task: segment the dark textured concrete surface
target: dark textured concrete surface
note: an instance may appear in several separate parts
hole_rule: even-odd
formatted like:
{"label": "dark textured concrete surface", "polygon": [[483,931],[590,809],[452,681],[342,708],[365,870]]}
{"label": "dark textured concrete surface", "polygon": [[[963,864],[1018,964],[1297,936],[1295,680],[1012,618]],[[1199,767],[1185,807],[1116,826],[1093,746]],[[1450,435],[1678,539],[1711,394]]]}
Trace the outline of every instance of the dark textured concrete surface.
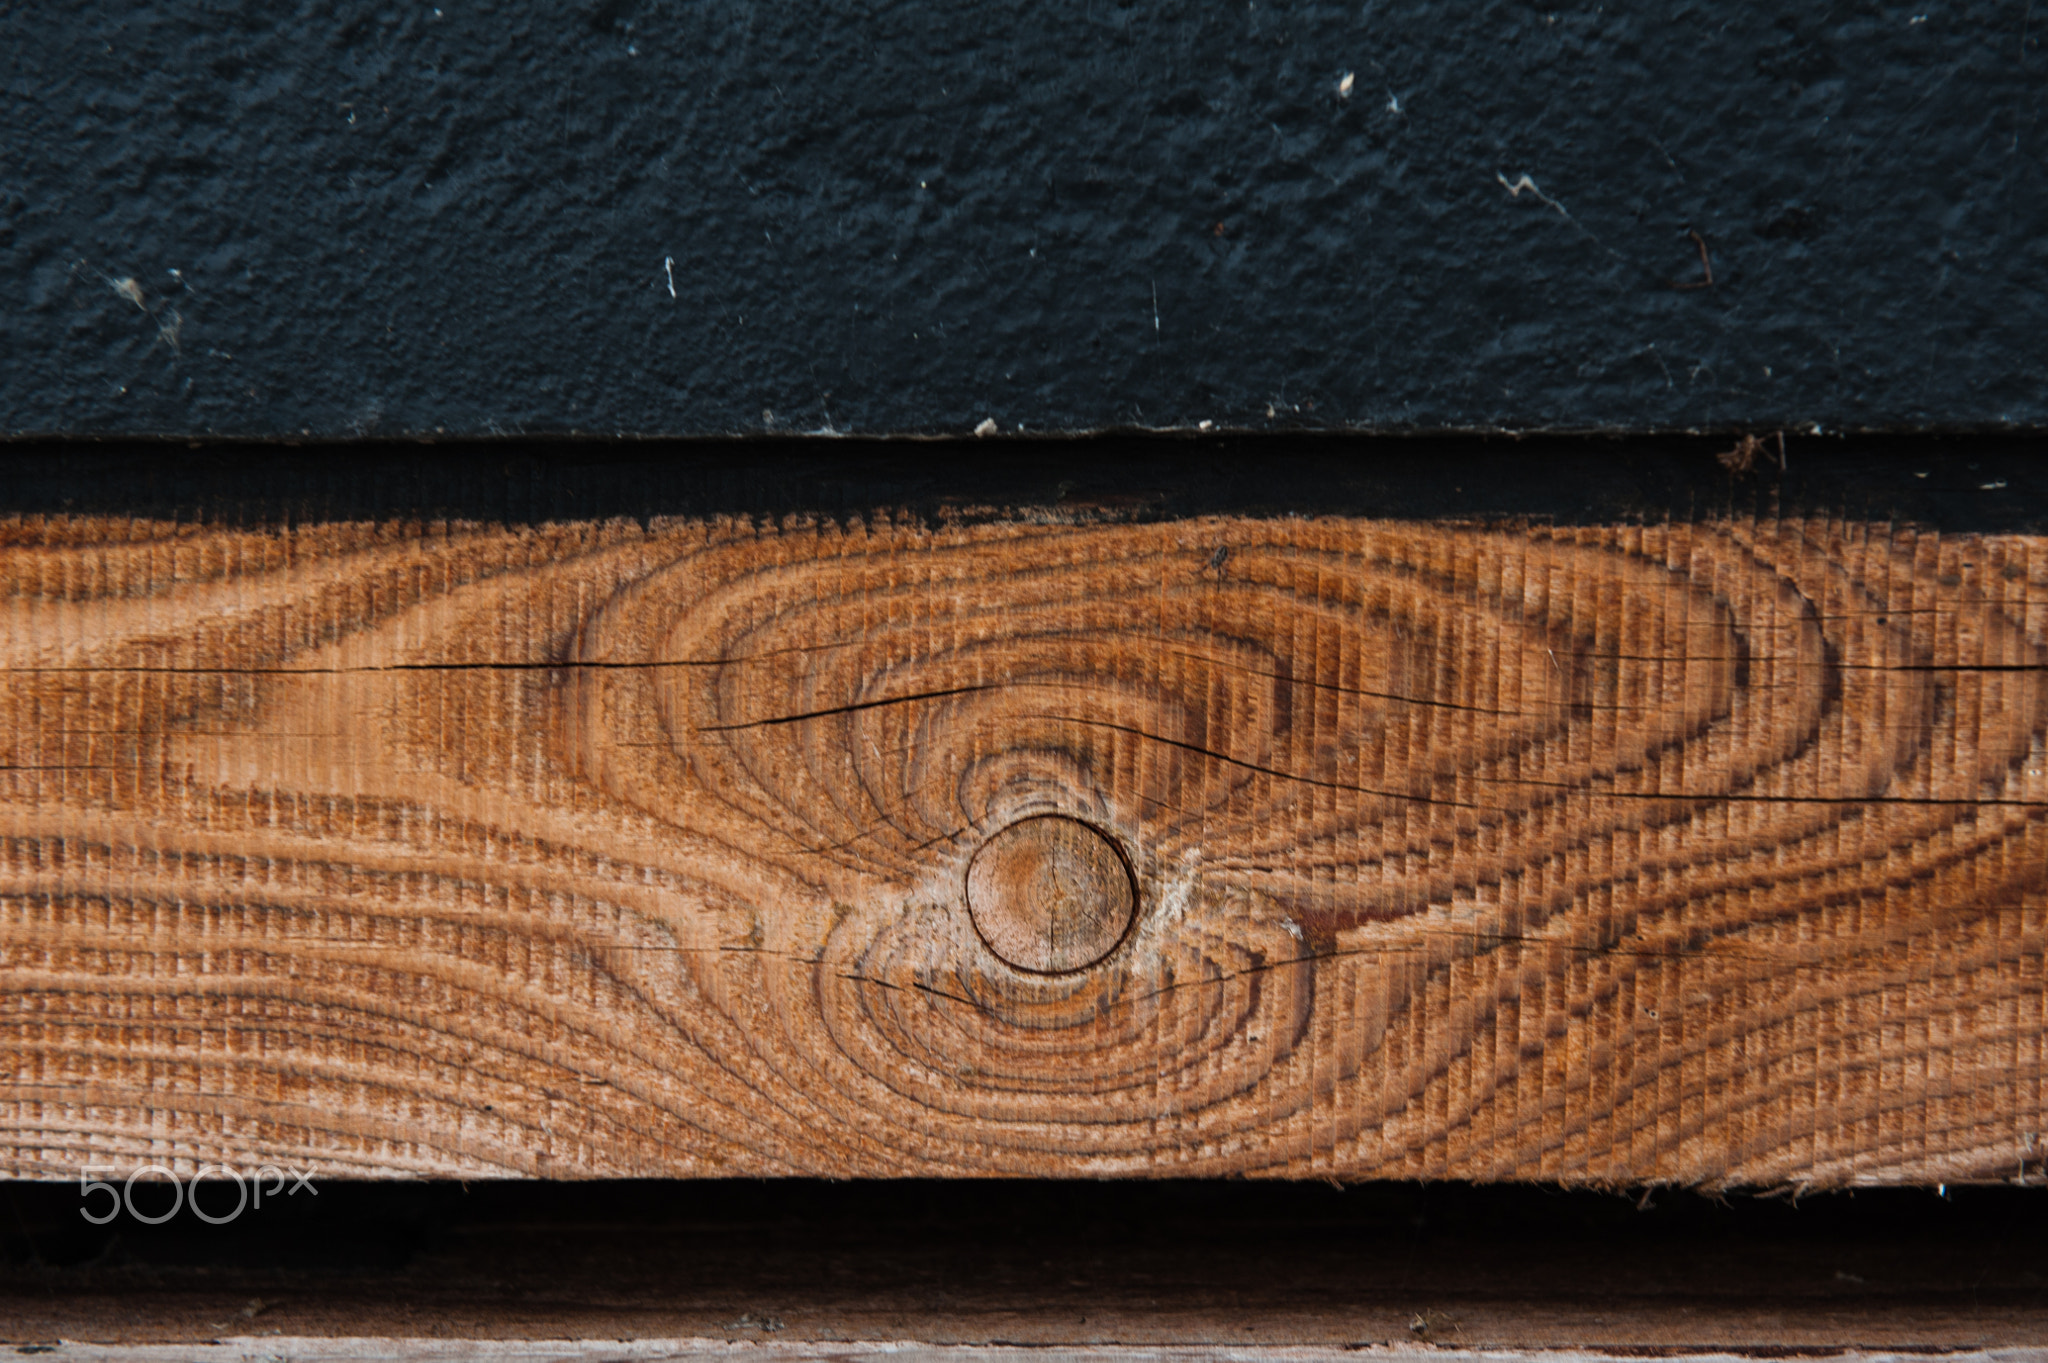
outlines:
{"label": "dark textured concrete surface", "polygon": [[270,434],[562,431],[661,433],[1054,431],[1122,426],[1633,429],[2037,426],[2048,420],[2048,2],[1457,4],[1436,0],[910,0],[600,0],[0,3],[0,431]]}

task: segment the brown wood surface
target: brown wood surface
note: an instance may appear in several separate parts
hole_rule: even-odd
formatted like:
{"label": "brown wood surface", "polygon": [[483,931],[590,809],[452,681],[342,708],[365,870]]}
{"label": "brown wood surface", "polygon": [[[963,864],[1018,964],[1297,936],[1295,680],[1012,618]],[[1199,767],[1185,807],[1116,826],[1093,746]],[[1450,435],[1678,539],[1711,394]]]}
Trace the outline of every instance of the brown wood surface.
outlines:
{"label": "brown wood surface", "polygon": [[[1532,528],[1305,519],[923,526],[877,517],[832,523],[329,524],[236,530],[144,521],[15,519],[0,536],[6,610],[0,683],[0,1172],[68,1178],[84,1163],[286,1160],[336,1174],[1265,1174],[1813,1184],[2013,1178],[2040,1171],[2048,850],[2048,556],[2032,538],[1942,536],[1889,524],[1796,521]],[[1052,814],[1107,837],[1135,887],[1135,910],[1098,961],[1054,933],[1043,959],[1006,960],[967,904],[975,854],[1013,825]],[[987,910],[1028,922],[1078,911],[1019,899]]]}

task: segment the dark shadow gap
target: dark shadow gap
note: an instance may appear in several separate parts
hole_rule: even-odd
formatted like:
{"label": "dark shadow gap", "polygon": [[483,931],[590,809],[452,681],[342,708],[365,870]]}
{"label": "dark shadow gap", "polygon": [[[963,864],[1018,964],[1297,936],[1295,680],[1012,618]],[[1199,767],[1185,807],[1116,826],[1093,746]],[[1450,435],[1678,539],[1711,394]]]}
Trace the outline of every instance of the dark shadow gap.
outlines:
{"label": "dark shadow gap", "polygon": [[1017,515],[1148,520],[1207,514],[1346,515],[1581,523],[1791,515],[1907,521],[1943,531],[2034,531],[2048,524],[2048,473],[2041,436],[2023,434],[1788,436],[1783,469],[1773,442],[1740,471],[1722,460],[1737,451],[1736,435],[1517,437],[1474,435],[1375,437],[1300,434],[1189,436],[1117,434],[1068,439],[906,440],[797,438],[673,441],[524,438],[468,441],[240,442],[37,440],[0,444],[0,514],[114,515],[254,525],[281,521],[444,518],[515,524],[622,517],[854,518],[881,511],[931,523]]}

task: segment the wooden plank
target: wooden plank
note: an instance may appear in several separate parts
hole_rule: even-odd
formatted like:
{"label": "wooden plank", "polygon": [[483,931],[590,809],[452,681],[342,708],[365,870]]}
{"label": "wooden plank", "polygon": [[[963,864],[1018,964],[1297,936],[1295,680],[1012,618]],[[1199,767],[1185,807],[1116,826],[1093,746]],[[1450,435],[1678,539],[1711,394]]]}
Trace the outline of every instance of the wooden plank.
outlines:
{"label": "wooden plank", "polygon": [[[234,529],[121,518],[17,517],[0,546],[8,596],[0,695],[0,1171],[69,1178],[85,1163],[288,1162],[336,1175],[1281,1175],[1809,1185],[2022,1178],[2042,1160],[2048,562],[2039,539],[1817,518],[1564,527],[1225,517],[1092,525],[1054,514],[936,525],[873,517],[509,524],[382,521]],[[1033,818],[1064,848],[975,884],[976,855]],[[1030,936],[1112,914],[1126,874],[1127,922]]]}
{"label": "wooden plank", "polygon": [[[238,1334],[195,1345],[104,1345],[67,1342],[48,1349],[50,1363],[238,1363],[252,1357],[286,1358],[299,1363],[422,1363],[428,1360],[541,1360],[545,1363],[633,1363],[687,1359],[734,1359],[752,1363],[832,1363],[852,1359],[884,1359],[891,1363],[1036,1363],[1045,1356],[1042,1347],[938,1345],[904,1341],[737,1343],[714,1337],[619,1341],[532,1341],[430,1337],[359,1337],[317,1338]],[[1357,1346],[1273,1346],[1204,1343],[1167,1346],[1097,1345],[1067,1346],[1057,1356],[1115,1363],[1356,1363]],[[1436,1363],[1620,1363],[1641,1354],[1569,1347],[1551,1350],[1398,1349],[1392,1355]],[[1952,1363],[2045,1363],[2048,1347],[2023,1347],[1943,1352]],[[1745,1363],[1757,1353],[1680,1349],[1657,1354],[1705,1363]],[[1849,1363],[1900,1363],[1914,1355],[1884,1351],[1844,1350],[1829,1353]]]}

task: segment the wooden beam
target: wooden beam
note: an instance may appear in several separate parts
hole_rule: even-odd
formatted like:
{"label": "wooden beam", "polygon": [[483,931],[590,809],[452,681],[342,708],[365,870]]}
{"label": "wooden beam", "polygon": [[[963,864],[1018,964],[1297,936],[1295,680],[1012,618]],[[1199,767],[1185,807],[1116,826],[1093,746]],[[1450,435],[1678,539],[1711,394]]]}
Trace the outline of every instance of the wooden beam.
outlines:
{"label": "wooden beam", "polygon": [[[716,1337],[615,1340],[521,1340],[490,1337],[400,1336],[297,1337],[276,1335],[231,1335],[193,1344],[107,1345],[67,1342],[49,1347],[47,1363],[240,1363],[251,1356],[287,1358],[302,1363],[425,1363],[442,1360],[536,1360],[540,1363],[671,1363],[678,1359],[742,1359],[749,1363],[839,1363],[843,1360],[875,1359],[879,1363],[1035,1363],[1044,1357],[1043,1346],[925,1344],[911,1341],[735,1342]],[[1164,1346],[1115,1344],[1064,1346],[1059,1357],[1115,1363],[1355,1363],[1361,1346],[1234,1345],[1201,1343]],[[1535,1350],[1475,1350],[1454,1347],[1412,1351],[1434,1363],[1624,1363],[1642,1357],[1641,1352],[1575,1347]],[[1941,1351],[1953,1363],[2045,1363],[2048,1348],[2024,1347]],[[1656,1356],[1710,1363],[1737,1363],[1757,1353],[1680,1348],[1659,1351]],[[1889,1363],[1898,1356],[1852,1350],[1829,1350],[1858,1363]]]}
{"label": "wooden beam", "polygon": [[503,524],[379,521],[236,529],[116,518],[18,517],[0,535],[0,1173],[69,1179],[86,1163],[288,1162],[338,1175],[1271,1175],[1813,1185],[2006,1179],[2040,1174],[2048,936],[2048,555],[2039,539],[1822,519],[1557,527],[1222,517],[1104,525],[1046,516],[934,526],[872,518]]}

